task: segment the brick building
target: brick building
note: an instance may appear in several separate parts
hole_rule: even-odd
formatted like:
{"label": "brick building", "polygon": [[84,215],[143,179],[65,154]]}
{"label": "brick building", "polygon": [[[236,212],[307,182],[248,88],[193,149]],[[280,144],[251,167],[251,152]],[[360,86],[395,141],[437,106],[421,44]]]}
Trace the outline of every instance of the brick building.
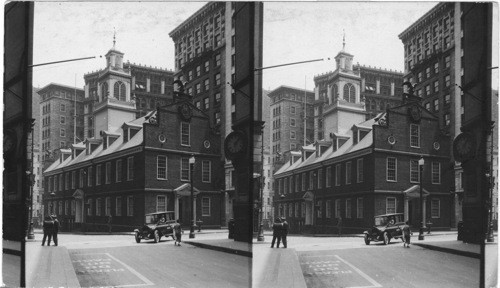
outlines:
{"label": "brick building", "polygon": [[[300,233],[336,233],[337,217],[342,216],[344,233],[359,233],[374,225],[374,215],[391,213],[403,213],[413,227],[418,227],[420,220],[419,187],[422,179],[425,222],[432,222],[433,226],[446,229],[450,227],[451,216],[449,186],[453,180],[450,173],[449,146],[449,138],[441,132],[437,117],[427,111],[416,102],[411,102],[391,108],[371,119],[367,120],[354,109],[351,116],[335,111],[330,116],[329,122],[344,116],[346,120],[344,128],[333,134],[330,143],[322,141],[306,146],[275,173],[275,192],[281,197],[275,197],[276,216],[285,216],[290,224],[292,231]],[[420,173],[418,162],[421,156],[424,160],[423,174]]]}
{"label": "brick building", "polygon": [[38,90],[38,95],[40,95],[39,110],[39,120],[40,124],[38,127],[41,131],[41,146],[40,148],[43,152],[42,159],[44,167],[48,167],[52,162],[59,158],[59,149],[68,147],[76,141],[84,138],[84,126],[81,116],[84,110],[84,90],[64,85],[51,83]]}
{"label": "brick building", "polygon": [[144,223],[144,214],[159,211],[175,211],[175,215],[184,226],[188,226],[191,220],[190,195],[190,174],[189,157],[194,156],[196,160],[193,175],[193,183],[196,220],[203,220],[203,226],[217,228],[222,226],[223,196],[219,187],[223,181],[223,165],[220,160],[219,136],[213,133],[206,114],[195,107],[190,103],[183,100],[175,103],[160,107],[140,118],[122,122],[117,129],[104,131],[97,137],[72,145],[70,149],[62,149],[61,157],[44,172],[45,182],[44,204],[48,212],[58,215],[64,230],[103,231],[110,214],[114,231],[131,231]]}

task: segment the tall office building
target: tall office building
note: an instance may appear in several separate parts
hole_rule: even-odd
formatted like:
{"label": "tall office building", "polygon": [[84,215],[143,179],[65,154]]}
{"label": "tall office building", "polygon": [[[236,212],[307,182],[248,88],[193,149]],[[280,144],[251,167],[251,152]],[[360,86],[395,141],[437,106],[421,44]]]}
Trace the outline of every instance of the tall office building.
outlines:
{"label": "tall office building", "polygon": [[[234,2],[209,2],[192,15],[177,27],[169,34],[175,45],[175,71],[174,78],[182,81],[185,85],[185,92],[191,96],[193,104],[208,115],[212,126],[221,136],[220,146],[222,152],[225,137],[232,131],[232,126],[235,119],[235,98],[244,96],[235,93],[228,83],[234,83],[235,73],[235,29],[232,17],[234,10]],[[235,185],[234,169],[231,162],[222,157],[225,162],[225,188],[227,204],[229,204],[234,195]],[[225,214],[228,221],[233,214],[232,205],[226,205],[227,209]]]}
{"label": "tall office building", "polygon": [[38,91],[38,95],[40,95],[39,110],[40,108],[41,146],[43,167],[47,167],[54,161],[59,158],[59,149],[69,147],[70,145],[83,140],[84,136],[83,130],[84,128],[82,116],[84,109],[84,90],[64,85],[54,83],[50,83]]}

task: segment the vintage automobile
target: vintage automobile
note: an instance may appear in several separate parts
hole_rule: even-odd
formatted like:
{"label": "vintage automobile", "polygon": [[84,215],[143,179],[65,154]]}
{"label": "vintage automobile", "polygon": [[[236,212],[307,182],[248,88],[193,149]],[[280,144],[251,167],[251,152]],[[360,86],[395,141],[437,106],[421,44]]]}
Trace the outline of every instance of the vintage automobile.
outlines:
{"label": "vintage automobile", "polygon": [[387,245],[391,239],[395,239],[400,238],[404,241],[402,234],[402,229],[405,224],[404,222],[403,213],[393,213],[391,214],[387,214],[375,216],[375,222],[374,226],[370,229],[364,232],[364,240],[366,245],[369,245],[371,241],[383,241],[384,245]]}
{"label": "vintage automobile", "polygon": [[145,222],[141,228],[134,230],[135,234],[135,239],[137,243],[140,243],[141,239],[148,240],[153,239],[155,243],[158,243],[162,237],[166,237],[170,236],[174,239],[173,227],[175,223],[175,216],[173,211],[167,211],[163,212],[158,212],[147,214],[145,216]]}

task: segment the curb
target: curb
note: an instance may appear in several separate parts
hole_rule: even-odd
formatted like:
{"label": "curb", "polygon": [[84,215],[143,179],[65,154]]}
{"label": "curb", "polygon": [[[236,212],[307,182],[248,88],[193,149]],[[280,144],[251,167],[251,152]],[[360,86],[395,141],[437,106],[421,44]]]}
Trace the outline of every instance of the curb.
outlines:
{"label": "curb", "polygon": [[209,249],[222,252],[239,255],[247,257],[252,257],[252,252],[250,251],[246,251],[240,250],[224,247],[206,244],[204,243],[193,241],[183,241],[183,243],[184,243],[201,248]]}
{"label": "curb", "polygon": [[481,258],[481,254],[479,253],[464,251],[448,248],[431,245],[427,244],[417,243],[412,243],[412,245],[419,246],[428,249],[443,252],[462,256],[474,258],[479,259]]}

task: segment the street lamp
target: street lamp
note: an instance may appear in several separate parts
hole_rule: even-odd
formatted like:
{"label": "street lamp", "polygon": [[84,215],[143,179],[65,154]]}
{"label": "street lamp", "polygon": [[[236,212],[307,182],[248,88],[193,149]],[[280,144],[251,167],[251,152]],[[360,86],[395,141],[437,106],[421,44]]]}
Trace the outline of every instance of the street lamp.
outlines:
{"label": "street lamp", "polygon": [[419,174],[420,186],[420,213],[421,219],[419,233],[418,240],[424,240],[423,227],[424,223],[423,204],[423,190],[422,185],[423,171],[423,167],[425,162],[423,157],[421,155],[421,157],[418,161],[420,176]]}
{"label": "street lamp", "polygon": [[195,220],[194,201],[193,182],[193,172],[194,170],[195,158],[193,154],[189,159],[190,173],[190,192],[191,212],[191,221],[189,238],[195,238],[194,230]]}

